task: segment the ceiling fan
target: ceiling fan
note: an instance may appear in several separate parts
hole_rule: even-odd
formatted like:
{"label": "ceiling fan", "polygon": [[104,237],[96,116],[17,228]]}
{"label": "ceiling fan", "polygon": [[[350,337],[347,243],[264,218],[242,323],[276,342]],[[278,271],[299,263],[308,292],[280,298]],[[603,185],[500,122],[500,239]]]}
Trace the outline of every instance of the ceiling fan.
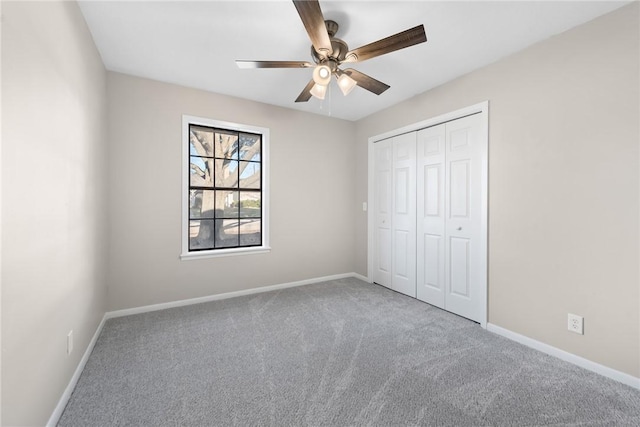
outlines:
{"label": "ceiling fan", "polygon": [[345,42],[335,37],[339,27],[337,23],[331,20],[325,20],[318,0],[292,0],[295,6],[312,43],[311,50],[312,58],[315,64],[305,61],[263,61],[235,60],[239,68],[314,68],[313,77],[299,95],[295,102],[306,102],[313,96],[324,99],[327,88],[331,81],[332,75],[336,77],[338,85],[345,96],[357,85],[377,95],[387,90],[390,86],[352,68],[342,70],[338,67],[343,64],[361,62],[373,58],[427,41],[424,26],[420,25],[361,47],[350,50]]}

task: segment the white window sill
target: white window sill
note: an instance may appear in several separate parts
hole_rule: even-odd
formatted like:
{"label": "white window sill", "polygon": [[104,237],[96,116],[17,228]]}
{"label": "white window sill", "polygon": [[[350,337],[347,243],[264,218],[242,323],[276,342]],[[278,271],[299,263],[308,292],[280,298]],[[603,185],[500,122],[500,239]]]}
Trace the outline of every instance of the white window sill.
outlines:
{"label": "white window sill", "polygon": [[198,251],[183,253],[179,256],[181,260],[188,260],[213,258],[229,256],[246,255],[265,253],[270,252],[271,248],[267,246],[256,246],[258,247],[242,248],[238,248],[226,249]]}

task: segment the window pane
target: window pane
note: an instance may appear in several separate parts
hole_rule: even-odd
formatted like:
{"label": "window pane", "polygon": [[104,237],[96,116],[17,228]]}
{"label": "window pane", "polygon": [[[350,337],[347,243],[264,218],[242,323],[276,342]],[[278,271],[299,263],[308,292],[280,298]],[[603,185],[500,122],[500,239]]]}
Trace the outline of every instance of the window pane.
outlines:
{"label": "window pane", "polygon": [[214,134],[212,129],[195,126],[190,126],[190,154],[193,155],[209,157],[213,157],[213,142]]}
{"label": "window pane", "polygon": [[238,191],[216,191],[216,218],[238,218],[239,214],[239,210]]}
{"label": "window pane", "polygon": [[261,219],[243,219],[240,223],[239,232],[240,230],[240,246],[261,245]]}
{"label": "window pane", "polygon": [[244,191],[240,193],[240,217],[245,218],[261,218],[261,193],[254,191]]}
{"label": "window pane", "polygon": [[214,218],[214,210],[215,192],[210,190],[200,190],[190,189],[190,218]]}
{"label": "window pane", "polygon": [[240,164],[240,188],[250,188],[259,189],[261,182],[260,163],[250,162],[246,162],[242,161]]}
{"label": "window pane", "polygon": [[221,158],[238,159],[238,134],[234,132],[226,132],[218,130],[215,134],[215,157]]}
{"label": "window pane", "polygon": [[238,220],[226,220],[216,220],[216,231],[215,246],[216,248],[231,247],[237,247],[239,243],[238,231],[239,227]]}
{"label": "window pane", "polygon": [[189,246],[190,250],[205,249],[210,249],[214,247],[214,220],[193,220],[189,222]]}
{"label": "window pane", "polygon": [[244,134],[240,134],[240,160],[255,161],[261,161],[261,135]]}
{"label": "window pane", "polygon": [[192,156],[190,160],[190,185],[194,186],[213,187],[213,159],[208,159]]}
{"label": "window pane", "polygon": [[215,183],[216,187],[229,188],[238,188],[238,162],[234,160],[215,160],[216,166],[216,170]]}

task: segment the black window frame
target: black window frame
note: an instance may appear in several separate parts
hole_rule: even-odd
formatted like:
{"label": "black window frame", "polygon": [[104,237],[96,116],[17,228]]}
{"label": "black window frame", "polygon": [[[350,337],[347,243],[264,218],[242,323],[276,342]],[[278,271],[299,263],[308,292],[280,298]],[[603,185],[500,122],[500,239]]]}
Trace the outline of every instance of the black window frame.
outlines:
{"label": "black window frame", "polygon": [[[266,154],[268,142],[268,129],[242,125],[228,124],[214,120],[183,117],[183,126],[186,136],[183,141],[186,166],[186,181],[183,185],[186,196],[182,203],[187,205],[183,208],[183,246],[182,257],[195,254],[241,253],[263,249],[268,249],[268,220],[266,209],[268,203],[265,188]],[[192,131],[211,132],[213,145],[207,149],[201,147],[197,152],[190,139],[196,135]],[[202,177],[208,177],[201,180],[194,179],[193,169],[194,161],[208,170]],[[249,157],[243,157],[244,147],[251,147],[250,141],[260,145],[256,153],[249,153]],[[191,235],[194,224],[198,224],[198,234],[204,232],[202,239],[198,244]],[[225,146],[217,135],[232,135],[232,142]],[[200,208],[194,207],[194,194],[199,194]],[[256,227],[257,231],[243,233],[242,227]],[[206,194],[209,199],[206,211],[202,208]],[[243,172],[250,168],[255,173],[243,176]],[[226,168],[224,178],[219,172],[219,168]],[[226,193],[226,197],[231,197],[230,201],[225,201],[221,193]],[[225,232],[225,227],[231,228],[234,232]],[[236,176],[229,180],[229,171]],[[208,229],[199,228],[206,225]]]}

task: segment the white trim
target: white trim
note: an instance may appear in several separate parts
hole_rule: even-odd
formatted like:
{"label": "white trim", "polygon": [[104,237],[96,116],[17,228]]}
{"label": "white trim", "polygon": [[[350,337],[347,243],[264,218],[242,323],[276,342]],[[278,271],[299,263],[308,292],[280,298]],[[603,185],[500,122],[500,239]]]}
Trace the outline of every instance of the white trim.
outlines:
{"label": "white trim", "polygon": [[502,336],[511,340],[578,366],[598,374],[640,390],[640,378],[622,372],[597,363],[560,349],[501,327],[488,322],[486,329],[491,332]]}
{"label": "white trim", "polygon": [[489,207],[488,203],[489,191],[489,185],[488,181],[489,177],[488,169],[489,153],[489,102],[487,101],[477,105],[481,108],[480,112],[482,127],[480,140],[483,145],[482,156],[485,156],[480,159],[481,175],[481,230],[480,234],[483,241],[483,255],[481,259],[481,268],[484,273],[480,281],[481,295],[483,295],[484,303],[481,307],[480,320],[480,324],[482,328],[486,329],[488,322],[488,248],[489,241],[488,226],[488,213]]}
{"label": "white trim", "polygon": [[298,281],[279,284],[231,292],[169,302],[143,306],[107,312],[106,315],[107,319],[137,314],[161,310],[169,308],[179,307],[208,302],[248,295],[301,286],[327,281],[353,277],[358,278],[363,277],[354,273],[344,273],[335,275],[320,277]]}
{"label": "white trim", "polygon": [[72,377],[59,400],[59,401],[46,425],[48,427],[55,427],[58,423],[63,412],[80,377],[91,353],[92,353],[98,338],[108,317],[107,316],[108,313],[105,313],[81,359]]}
{"label": "white trim", "polygon": [[259,247],[237,248],[227,249],[223,249],[212,251],[201,251],[191,252],[184,254],[179,255],[181,260],[192,260],[221,257],[267,253],[271,251],[271,247],[261,246]]}
{"label": "white trim", "polygon": [[474,114],[480,114],[482,118],[481,142],[484,146],[483,157],[480,161],[481,165],[481,192],[482,226],[481,236],[484,240],[483,245],[482,269],[485,273],[482,278],[480,285],[480,292],[483,302],[480,315],[480,324],[482,328],[487,328],[488,284],[488,151],[489,129],[488,123],[489,117],[489,100],[463,108],[381,134],[373,136],[368,139],[368,198],[367,202],[368,208],[368,235],[367,256],[368,264],[367,273],[369,278],[373,278],[374,230],[374,186],[374,173],[373,168],[374,160],[374,143],[386,139],[402,134],[412,132]]}
{"label": "white trim", "polygon": [[374,190],[375,178],[374,167],[375,160],[374,147],[372,138],[369,138],[368,143],[368,172],[367,185],[368,189],[367,202],[367,237],[367,275],[373,284],[374,274],[373,270],[374,262],[374,252],[375,232],[374,228],[375,218],[375,206],[374,201],[375,195]]}
{"label": "white trim", "polygon": [[[270,132],[269,128],[216,120],[188,115],[182,115],[182,166],[181,213],[181,251],[180,260],[199,259],[233,255],[240,255],[269,252],[271,249],[269,245],[269,195],[269,164]],[[190,252],[188,244],[189,222],[188,218],[189,214],[187,203],[189,196],[189,143],[189,124],[193,124],[243,132],[257,133],[262,135],[261,148],[262,200],[261,199],[262,211],[261,223],[262,229],[262,246]]]}
{"label": "white trim", "polygon": [[373,143],[402,134],[415,131],[440,124],[445,122],[454,120],[472,114],[484,112],[488,112],[489,101],[485,101],[450,112],[415,123],[389,131],[369,138],[369,143]]}

